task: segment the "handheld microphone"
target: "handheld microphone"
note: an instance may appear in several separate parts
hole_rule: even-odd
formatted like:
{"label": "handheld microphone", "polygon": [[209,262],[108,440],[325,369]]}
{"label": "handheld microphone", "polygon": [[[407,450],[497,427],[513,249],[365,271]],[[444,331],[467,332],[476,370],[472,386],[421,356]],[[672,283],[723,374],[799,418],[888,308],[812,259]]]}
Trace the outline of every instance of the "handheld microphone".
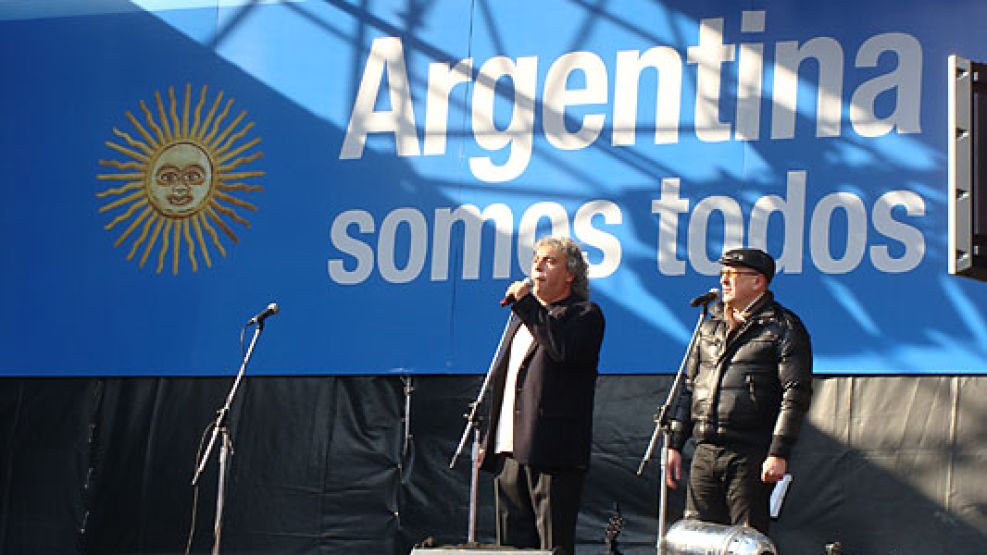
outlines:
{"label": "handheld microphone", "polygon": [[[500,302],[500,307],[505,307],[512,303],[516,301],[513,295],[506,295]],[[523,281],[529,287],[534,283],[530,277],[526,277]]]}
{"label": "handheld microphone", "polygon": [[693,307],[697,307],[701,305],[706,305],[718,299],[720,295],[718,290],[714,288],[715,289],[711,289],[706,293],[696,297],[691,300],[689,304]]}
{"label": "handheld microphone", "polygon": [[254,324],[263,325],[264,320],[269,317],[279,312],[279,307],[276,303],[272,302],[260,313],[250,319],[247,323],[248,326]]}

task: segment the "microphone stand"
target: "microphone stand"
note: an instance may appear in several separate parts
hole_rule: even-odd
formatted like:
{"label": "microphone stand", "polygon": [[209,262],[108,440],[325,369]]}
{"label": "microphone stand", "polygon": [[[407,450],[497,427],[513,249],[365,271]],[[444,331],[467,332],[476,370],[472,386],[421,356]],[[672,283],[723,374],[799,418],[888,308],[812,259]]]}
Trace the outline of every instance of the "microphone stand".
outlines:
{"label": "microphone stand", "polygon": [[220,438],[218,482],[217,491],[216,510],[214,522],[214,542],[211,555],[218,555],[221,541],[222,522],[226,489],[228,460],[233,454],[233,448],[229,433],[228,420],[230,409],[239,386],[244,376],[246,368],[264,324],[263,319],[258,319],[256,323],[254,333],[244,357],[237,375],[229,392],[224,405],[217,413],[210,440],[199,462],[191,483],[194,488],[197,484],[218,438]]}
{"label": "microphone stand", "polygon": [[469,404],[469,412],[463,415],[467,422],[457,448],[448,467],[453,469],[472,431],[473,439],[471,454],[471,466],[469,506],[469,517],[467,545],[476,545],[477,504],[479,473],[480,425],[482,418],[479,414],[479,408],[489,388],[492,375],[497,361],[501,355],[514,314],[511,312],[504,329],[480,390],[475,400]]}
{"label": "microphone stand", "polygon": [[647,448],[637,471],[638,476],[642,475],[645,467],[652,457],[660,434],[662,439],[662,446],[660,456],[660,495],[659,504],[657,550],[659,555],[663,555],[665,551],[664,541],[666,529],[666,517],[668,497],[667,472],[669,443],[671,436],[671,412],[675,406],[682,386],[689,357],[695,347],[700,327],[708,312],[708,304],[714,300],[710,300],[701,304],[702,309],[693,331],[691,338],[665,402],[659,408],[654,418],[656,425]]}

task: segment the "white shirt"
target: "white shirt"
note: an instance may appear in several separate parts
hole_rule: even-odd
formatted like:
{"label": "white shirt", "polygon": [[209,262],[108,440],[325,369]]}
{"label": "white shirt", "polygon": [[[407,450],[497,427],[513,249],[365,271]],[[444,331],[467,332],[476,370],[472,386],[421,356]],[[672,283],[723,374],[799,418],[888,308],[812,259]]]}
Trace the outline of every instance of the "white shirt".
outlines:
{"label": "white shirt", "polygon": [[527,327],[522,324],[515,333],[510,349],[507,373],[499,418],[497,428],[495,446],[495,453],[512,453],[514,449],[514,415],[518,374],[522,362],[532,344],[534,339]]}

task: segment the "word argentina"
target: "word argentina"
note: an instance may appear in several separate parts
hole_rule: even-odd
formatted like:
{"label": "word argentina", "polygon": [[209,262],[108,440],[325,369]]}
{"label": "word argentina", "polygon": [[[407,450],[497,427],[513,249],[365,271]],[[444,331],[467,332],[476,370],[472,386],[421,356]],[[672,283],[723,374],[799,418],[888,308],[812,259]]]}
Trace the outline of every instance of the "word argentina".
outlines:
{"label": "word argentina", "polygon": [[[361,159],[369,134],[392,134],[398,156],[436,156],[446,154],[450,96],[459,85],[472,85],[471,114],[473,140],[485,152],[497,152],[500,156],[472,156],[468,161],[471,173],[483,182],[506,182],[521,176],[531,160],[536,111],[542,115],[542,129],[547,143],[560,150],[579,150],[594,144],[604,129],[608,114],[593,111],[611,106],[611,145],[619,147],[634,145],[637,139],[639,87],[643,72],[653,70],[658,73],[653,143],[672,144],[679,142],[683,75],[683,55],[669,46],[617,51],[612,103],[609,98],[608,69],[600,55],[586,51],[567,52],[550,63],[541,92],[541,111],[537,111],[539,57],[496,56],[482,63],[474,80],[474,60],[468,57],[453,64],[438,62],[429,64],[422,143],[418,136],[419,120],[415,112],[402,38],[382,36],[373,40],[350,115],[339,159]],[[696,66],[695,135],[702,142],[751,141],[759,140],[765,44],[759,42],[723,43],[724,17],[700,20],[697,45],[687,47],[684,62]],[[858,48],[853,63],[855,68],[877,68],[880,56],[892,52],[897,58],[897,67],[860,83],[850,95],[849,122],[854,132],[863,137],[878,137],[896,131],[901,134],[920,133],[922,47],[914,36],[896,31],[869,36]],[[833,37],[816,37],[804,42],[784,41],[775,43],[769,136],[773,141],[795,137],[797,96],[808,88],[799,82],[799,68],[810,59],[817,68],[815,137],[839,137],[843,104],[844,63],[844,47]],[[736,112],[731,123],[720,111],[721,76],[726,63],[735,63]],[[498,85],[507,81],[514,85],[508,125],[495,122]],[[744,11],[741,20],[741,34],[764,33],[766,11]],[[876,104],[880,95],[894,96],[893,110],[878,110]],[[382,89],[386,92],[390,107],[375,111]],[[570,88],[570,75],[582,74],[582,87]],[[581,106],[581,117],[566,109]]]}

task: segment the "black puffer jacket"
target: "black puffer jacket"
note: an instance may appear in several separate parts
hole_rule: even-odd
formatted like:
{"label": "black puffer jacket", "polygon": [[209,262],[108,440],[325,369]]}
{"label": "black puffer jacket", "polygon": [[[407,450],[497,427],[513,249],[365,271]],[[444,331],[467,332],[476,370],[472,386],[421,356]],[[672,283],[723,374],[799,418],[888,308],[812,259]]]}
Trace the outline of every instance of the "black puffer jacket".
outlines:
{"label": "black puffer jacket", "polygon": [[740,449],[768,450],[770,455],[788,458],[810,404],[812,391],[812,358],[810,338],[799,318],[774,300],[769,291],[750,310],[751,316],[731,334],[721,306],[717,306],[710,317],[701,326],[697,345],[690,356],[682,394],[673,416],[671,447],[680,450],[689,436],[694,435],[697,441],[720,444]]}

